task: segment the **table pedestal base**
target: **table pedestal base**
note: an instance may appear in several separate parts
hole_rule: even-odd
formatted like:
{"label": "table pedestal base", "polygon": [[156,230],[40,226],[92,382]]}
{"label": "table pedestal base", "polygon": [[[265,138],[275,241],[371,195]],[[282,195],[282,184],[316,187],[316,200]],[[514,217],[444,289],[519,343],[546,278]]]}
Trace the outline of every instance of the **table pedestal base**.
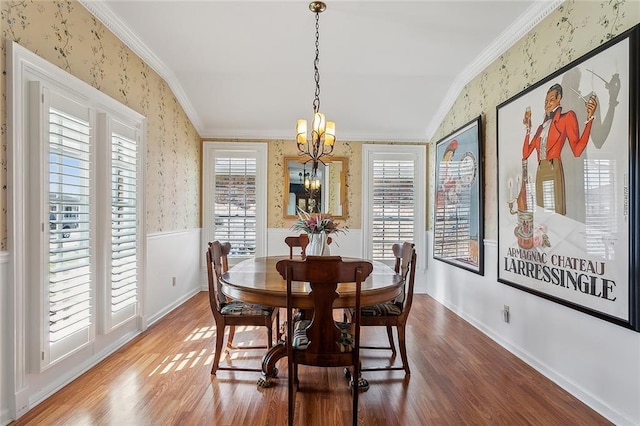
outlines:
{"label": "table pedestal base", "polygon": [[[262,359],[262,375],[257,382],[257,386],[261,388],[269,388],[272,384],[272,379],[277,378],[278,372],[276,365],[277,361],[287,356],[286,343],[281,341],[277,344],[268,350]],[[369,382],[361,376],[357,380],[358,386],[358,390],[362,392],[369,390]],[[353,381],[351,371],[345,367],[344,372],[345,376],[349,381],[349,387],[353,388]]]}
{"label": "table pedestal base", "polygon": [[286,344],[281,341],[267,351],[267,352],[262,359],[262,376],[258,380],[257,385],[262,388],[266,388],[271,386],[271,379],[276,378],[278,373],[278,370],[275,365],[277,361],[287,356]]}

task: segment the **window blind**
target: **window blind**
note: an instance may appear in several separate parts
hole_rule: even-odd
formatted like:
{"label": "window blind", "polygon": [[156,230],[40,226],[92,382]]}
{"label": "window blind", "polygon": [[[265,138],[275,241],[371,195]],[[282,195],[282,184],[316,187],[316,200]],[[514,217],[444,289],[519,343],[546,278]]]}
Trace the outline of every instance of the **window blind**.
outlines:
{"label": "window blind", "polygon": [[66,352],[63,341],[77,333],[85,335],[92,324],[92,271],[90,237],[90,156],[91,152],[90,139],[91,124],[84,119],[50,106],[49,112],[49,269],[48,308],[49,312],[48,339],[51,351],[50,360],[54,360]]}
{"label": "window blind", "polygon": [[137,240],[137,142],[135,138],[135,131],[131,130],[132,136],[113,132],[111,136],[111,274],[110,309],[114,322],[118,323],[135,315],[136,311],[138,289]]}
{"label": "window blind", "polygon": [[375,159],[373,164],[372,211],[372,255],[374,260],[389,260],[393,258],[391,248],[394,243],[401,241],[414,242],[414,204],[415,200],[414,177],[414,160],[381,160]]}
{"label": "window blind", "polygon": [[215,238],[221,241],[227,241],[231,243],[232,249],[230,256],[255,256],[256,244],[256,184],[257,162],[256,158],[226,157],[216,157],[214,166],[215,172],[214,220],[215,224],[214,228]]}

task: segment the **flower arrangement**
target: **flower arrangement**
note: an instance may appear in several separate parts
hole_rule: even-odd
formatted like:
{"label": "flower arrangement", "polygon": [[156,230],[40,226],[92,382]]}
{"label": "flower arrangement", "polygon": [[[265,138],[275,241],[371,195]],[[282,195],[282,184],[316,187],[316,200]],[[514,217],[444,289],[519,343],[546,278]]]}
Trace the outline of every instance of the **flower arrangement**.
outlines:
{"label": "flower arrangement", "polygon": [[329,234],[343,232],[346,230],[339,228],[340,223],[336,221],[332,215],[323,213],[317,214],[310,214],[301,210],[298,210],[298,217],[292,225],[290,229],[292,230],[304,232],[308,234],[317,234],[322,233]]}

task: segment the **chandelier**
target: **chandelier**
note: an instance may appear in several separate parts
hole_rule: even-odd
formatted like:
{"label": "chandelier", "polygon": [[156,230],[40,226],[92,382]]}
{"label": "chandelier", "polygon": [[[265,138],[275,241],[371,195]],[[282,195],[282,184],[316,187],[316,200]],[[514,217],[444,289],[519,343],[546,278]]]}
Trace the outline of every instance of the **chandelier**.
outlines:
{"label": "chandelier", "polygon": [[319,14],[326,9],[326,3],[319,1],[314,1],[309,4],[309,8],[315,15],[316,27],[315,38],[315,58],[314,63],[315,93],[313,104],[313,118],[310,136],[310,141],[307,132],[307,120],[303,119],[298,119],[296,129],[296,136],[298,151],[299,155],[310,157],[307,161],[312,163],[311,174],[314,179],[317,173],[318,163],[324,163],[321,158],[330,154],[333,150],[335,139],[335,123],[332,121],[326,121],[324,114],[320,112],[320,77],[318,65],[319,65]]}
{"label": "chandelier", "polygon": [[312,190],[316,190],[320,188],[320,181],[318,177],[312,178],[311,172],[307,172],[303,164],[303,171],[298,174],[300,180],[300,184],[304,186],[305,190],[309,191]]}

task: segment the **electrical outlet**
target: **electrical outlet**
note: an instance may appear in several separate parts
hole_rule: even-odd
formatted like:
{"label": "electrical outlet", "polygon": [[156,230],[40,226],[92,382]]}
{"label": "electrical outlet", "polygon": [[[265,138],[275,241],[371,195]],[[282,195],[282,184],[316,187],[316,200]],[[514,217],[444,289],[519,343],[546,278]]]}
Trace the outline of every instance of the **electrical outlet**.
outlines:
{"label": "electrical outlet", "polygon": [[510,319],[510,315],[509,306],[504,304],[502,312],[504,322],[509,323]]}
{"label": "electrical outlet", "polygon": [[175,287],[176,285],[176,277],[174,277],[176,276],[172,277],[172,286]]}

